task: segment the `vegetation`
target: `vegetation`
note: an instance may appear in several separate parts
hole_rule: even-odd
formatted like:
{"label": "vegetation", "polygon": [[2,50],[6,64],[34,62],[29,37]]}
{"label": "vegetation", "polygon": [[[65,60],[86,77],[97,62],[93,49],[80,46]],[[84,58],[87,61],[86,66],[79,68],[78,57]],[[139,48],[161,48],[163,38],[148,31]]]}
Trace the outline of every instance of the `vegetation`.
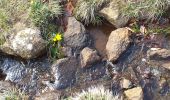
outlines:
{"label": "vegetation", "polygon": [[50,43],[49,47],[50,55],[49,55],[52,60],[55,60],[57,57],[57,59],[65,57],[64,56],[64,55],[61,49],[62,49],[61,42],[63,41],[63,37],[61,33],[55,33],[57,34],[52,34],[54,35],[52,39],[51,40],[50,42],[49,40],[49,45]]}
{"label": "vegetation", "polygon": [[61,48],[61,43],[62,37],[60,40],[52,41],[53,37],[54,39],[56,35],[58,35],[57,31],[58,32],[62,32],[63,31],[59,30],[59,26],[57,24],[56,26],[56,21],[62,13],[62,6],[60,5],[58,0],[49,0],[49,2],[42,2],[42,0],[33,0],[31,3],[31,8],[30,15],[31,19],[35,26],[39,27],[42,33],[42,36],[49,42],[48,45],[48,49],[50,58],[59,58],[61,53],[60,54]]}
{"label": "vegetation", "polygon": [[75,17],[79,20],[83,22],[87,25],[91,23],[94,24],[100,24],[102,21],[101,16],[97,13],[102,9],[103,5],[107,4],[110,0],[79,0],[75,9],[74,12]]}
{"label": "vegetation", "polygon": [[121,2],[122,6],[121,4],[120,8],[123,15],[124,16],[137,18],[141,18],[141,16],[146,16],[148,20],[149,19],[153,19],[158,18],[163,14],[170,4],[169,0],[138,0],[134,2],[135,1],[130,0],[126,0],[126,2],[125,3]]}
{"label": "vegetation", "polygon": [[[151,25],[149,26],[145,26],[147,27],[143,26],[145,29],[145,35],[151,34],[154,33],[168,35],[170,34],[170,27],[166,26],[167,27],[156,26],[156,27]],[[136,22],[134,23],[129,27],[134,31],[132,32],[138,33],[142,32],[141,31],[140,27],[142,27],[137,23]]]}
{"label": "vegetation", "polygon": [[72,100],[119,100],[121,99],[117,97],[119,96],[113,96],[112,93],[112,91],[111,93],[108,89],[107,91],[103,86],[99,86],[90,88],[86,91],[82,91],[82,92],[77,94]]}
{"label": "vegetation", "polygon": [[17,90],[19,89],[12,87],[14,88],[12,88],[8,90],[3,93],[3,96],[0,97],[2,97],[6,100],[28,100],[28,96],[20,90]]}
{"label": "vegetation", "polygon": [[0,13],[1,11],[0,16],[0,44],[1,44],[5,41],[4,34],[6,34],[13,31],[11,31],[12,29],[14,24],[20,21],[27,21],[27,17],[26,19],[23,15],[26,14],[24,13],[28,11],[28,1],[26,0],[0,0]]}
{"label": "vegetation", "polygon": [[30,15],[31,19],[35,26],[40,27],[40,28],[42,32],[44,37],[46,37],[46,39],[47,39],[50,33],[55,32],[56,32],[58,28],[57,27],[53,21],[55,21],[55,19],[59,17],[60,14],[61,16],[62,12],[62,8],[59,4],[58,0],[49,0],[49,2],[42,2],[42,0],[33,0],[31,3],[31,10]]}

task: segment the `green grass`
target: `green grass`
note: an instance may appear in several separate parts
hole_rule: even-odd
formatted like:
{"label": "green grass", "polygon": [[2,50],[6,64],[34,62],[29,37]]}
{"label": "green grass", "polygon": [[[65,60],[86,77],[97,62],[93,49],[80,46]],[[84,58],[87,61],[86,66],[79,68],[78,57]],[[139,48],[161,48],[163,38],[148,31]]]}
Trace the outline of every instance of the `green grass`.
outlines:
{"label": "green grass", "polygon": [[60,30],[61,27],[57,25],[56,20],[58,20],[61,15],[62,15],[63,11],[63,9],[61,5],[60,5],[58,0],[49,0],[49,2],[42,2],[42,0],[34,0],[32,4],[31,5],[30,16],[31,20],[35,26],[39,27],[41,31],[43,38],[48,41],[47,49],[49,56],[49,57],[53,62],[53,59],[59,58],[60,54],[61,54],[60,51],[61,51],[59,45],[58,47],[58,43],[53,42],[52,40],[56,33],[60,32],[61,33],[62,33],[62,29]]}
{"label": "green grass", "polygon": [[25,18],[21,15],[25,14],[26,11],[27,13],[29,3],[28,2],[27,0],[0,0],[0,13],[1,11],[0,16],[0,44],[4,44],[3,43],[5,40],[5,34],[8,34],[12,32],[11,30],[12,30],[14,24],[22,19],[23,22],[24,20],[25,22],[26,18],[24,19]]}
{"label": "green grass", "polygon": [[120,6],[121,11],[123,15],[123,16],[127,16],[131,18],[133,17],[135,18],[139,18],[147,13],[148,17],[147,15],[147,19],[156,19],[160,17],[166,10],[170,4],[169,0],[138,0],[134,2],[133,2],[130,0],[127,1]]}
{"label": "green grass", "polygon": [[18,89],[14,87],[10,88],[12,89],[9,89],[3,93],[3,96],[0,96],[6,99],[4,100],[28,100],[28,97],[25,93]]}
{"label": "green grass", "polygon": [[98,13],[102,8],[105,4],[106,4],[111,0],[79,0],[77,3],[77,4],[74,10],[74,16],[79,20],[85,24],[87,25],[92,23],[92,24],[96,25],[101,24],[102,20],[100,15]]}

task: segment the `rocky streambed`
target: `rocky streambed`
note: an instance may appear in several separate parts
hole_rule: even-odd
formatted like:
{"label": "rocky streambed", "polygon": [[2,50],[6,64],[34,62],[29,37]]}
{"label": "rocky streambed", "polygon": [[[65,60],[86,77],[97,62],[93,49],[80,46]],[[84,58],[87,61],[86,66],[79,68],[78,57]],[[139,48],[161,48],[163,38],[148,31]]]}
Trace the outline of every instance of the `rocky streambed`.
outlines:
{"label": "rocky streambed", "polygon": [[[127,27],[115,29],[112,25],[107,22],[101,26],[97,27],[91,26],[85,27],[73,17],[69,17],[67,30],[64,34],[63,50],[65,57],[57,60],[51,63],[47,56],[43,51],[44,47],[44,40],[38,39],[38,41],[34,41],[33,39],[41,38],[38,32],[31,31],[33,34],[38,33],[38,34],[34,35],[29,34],[25,30],[25,36],[23,36],[19,33],[15,36],[10,37],[9,42],[7,42],[1,47],[0,66],[0,90],[2,94],[9,90],[8,88],[16,87],[28,95],[30,100],[61,100],[68,99],[72,100],[71,96],[72,97],[76,96],[77,93],[88,90],[88,88],[102,86],[107,90],[111,91],[113,96],[119,96],[117,99],[113,98],[113,100],[119,100],[123,99],[132,100],[169,100],[169,87],[170,79],[169,75],[170,71],[170,42],[169,37],[162,34],[152,34],[146,35],[141,33],[134,33],[131,29]],[[21,43],[17,42],[20,38],[23,42]],[[30,46],[27,45],[29,42]],[[37,46],[38,42],[40,44]],[[33,50],[35,52],[30,52]]]}

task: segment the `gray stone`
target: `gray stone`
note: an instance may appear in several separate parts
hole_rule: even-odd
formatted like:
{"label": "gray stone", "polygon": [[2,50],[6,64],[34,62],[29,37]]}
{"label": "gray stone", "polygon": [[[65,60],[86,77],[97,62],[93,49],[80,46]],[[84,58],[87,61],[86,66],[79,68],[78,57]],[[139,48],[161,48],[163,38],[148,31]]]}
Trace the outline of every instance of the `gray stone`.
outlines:
{"label": "gray stone", "polygon": [[28,59],[35,58],[43,53],[43,49],[44,51],[46,46],[46,41],[42,39],[40,31],[36,29],[27,28],[23,30],[22,30],[15,34],[11,34],[4,44],[0,46],[0,50],[4,52],[5,53],[12,55],[19,56],[25,59]]}
{"label": "gray stone", "polygon": [[96,50],[91,49],[87,47],[85,47],[81,52],[80,56],[81,54],[81,63],[82,67],[85,67],[94,63],[100,60],[100,56],[98,55]]}
{"label": "gray stone", "polygon": [[65,45],[73,48],[77,48],[80,49],[84,47],[88,44],[89,39],[87,34],[86,33],[85,26],[84,28],[83,24],[78,21],[73,17],[69,17],[68,19],[68,23],[66,32],[64,34],[64,43],[67,44]]}

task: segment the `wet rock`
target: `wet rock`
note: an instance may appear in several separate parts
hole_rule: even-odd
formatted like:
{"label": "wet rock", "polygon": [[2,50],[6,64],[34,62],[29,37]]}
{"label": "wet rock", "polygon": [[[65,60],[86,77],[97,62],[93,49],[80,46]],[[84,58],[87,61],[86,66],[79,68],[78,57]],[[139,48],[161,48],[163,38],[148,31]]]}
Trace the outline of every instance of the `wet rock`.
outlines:
{"label": "wet rock", "polygon": [[68,23],[66,32],[64,34],[64,42],[66,45],[67,46],[74,48],[80,49],[86,46],[87,44],[88,46],[88,41],[89,39],[86,33],[86,30],[82,23],[81,23],[78,21],[73,17],[69,17],[68,19]]}
{"label": "wet rock", "polygon": [[132,84],[130,80],[123,78],[121,82],[122,86],[122,88],[126,89],[130,88],[130,87]]}
{"label": "wet rock", "polygon": [[56,88],[57,89],[62,89],[67,87],[73,85],[76,79],[76,76],[75,76],[78,66],[78,62],[76,58],[70,57],[72,58],[65,58],[57,60],[52,66],[52,72],[54,76],[55,80],[54,84]]}
{"label": "wet rock", "polygon": [[49,77],[49,65],[50,67],[48,60],[42,59],[44,60],[28,61],[28,63],[25,63],[21,61],[14,59],[3,56],[1,56],[0,59],[0,68],[6,76],[5,79],[6,81],[10,81],[14,83],[18,86],[24,91],[33,95],[34,95],[42,89],[44,87],[40,86],[42,85],[41,81],[45,79],[47,80],[51,79]]}
{"label": "wet rock", "polygon": [[111,1],[113,2],[111,2],[105,7],[100,11],[100,14],[105,18],[112,24],[116,27],[118,27],[116,28],[122,27],[126,25],[129,19],[125,17],[121,16],[121,13],[118,6],[118,3],[113,0]]}
{"label": "wet rock", "polygon": [[154,60],[151,62],[155,63],[153,62],[155,61],[159,62],[160,66],[164,67],[165,68],[170,70],[170,50],[166,49],[157,48],[149,50],[148,49],[147,54],[148,58],[150,58],[150,60]]}
{"label": "wet rock", "polygon": [[100,60],[100,56],[98,55],[96,50],[90,49],[89,47],[85,47],[81,52],[81,63],[82,67],[85,67],[94,63]]}
{"label": "wet rock", "polygon": [[41,94],[41,95],[36,97],[35,100],[60,100],[60,93],[56,92],[46,92],[48,93]]}
{"label": "wet rock", "polygon": [[139,83],[135,73],[132,67],[128,67],[123,73],[123,77],[133,83],[133,85],[137,85]]}
{"label": "wet rock", "polygon": [[0,70],[1,68],[4,74],[5,72],[6,76],[5,80],[13,82],[17,82],[15,83],[20,82],[21,82],[23,77],[25,77],[27,70],[28,69],[26,69],[24,64],[21,64],[23,63],[12,59],[4,58],[2,61],[2,63],[0,67]]}
{"label": "wet rock", "polygon": [[6,42],[2,45],[0,46],[0,50],[1,50],[6,53],[12,55],[19,56],[25,59],[35,58],[36,57],[42,54],[44,49],[45,49],[46,45],[46,44],[45,40],[42,39],[40,31],[36,29],[27,28],[25,29],[20,31],[14,35],[15,34],[10,35]]}
{"label": "wet rock", "polygon": [[137,87],[127,90],[124,92],[126,97],[129,99],[127,100],[143,100],[143,92],[141,87]]}
{"label": "wet rock", "polygon": [[120,28],[118,29],[114,31],[113,30],[109,37],[106,47],[107,56],[109,61],[116,61],[122,53],[126,50],[129,45],[131,41],[130,38],[131,32],[126,28]]}
{"label": "wet rock", "polygon": [[170,59],[170,50],[158,48],[156,49],[152,49],[147,51],[147,55],[150,59],[151,60],[166,60]]}

